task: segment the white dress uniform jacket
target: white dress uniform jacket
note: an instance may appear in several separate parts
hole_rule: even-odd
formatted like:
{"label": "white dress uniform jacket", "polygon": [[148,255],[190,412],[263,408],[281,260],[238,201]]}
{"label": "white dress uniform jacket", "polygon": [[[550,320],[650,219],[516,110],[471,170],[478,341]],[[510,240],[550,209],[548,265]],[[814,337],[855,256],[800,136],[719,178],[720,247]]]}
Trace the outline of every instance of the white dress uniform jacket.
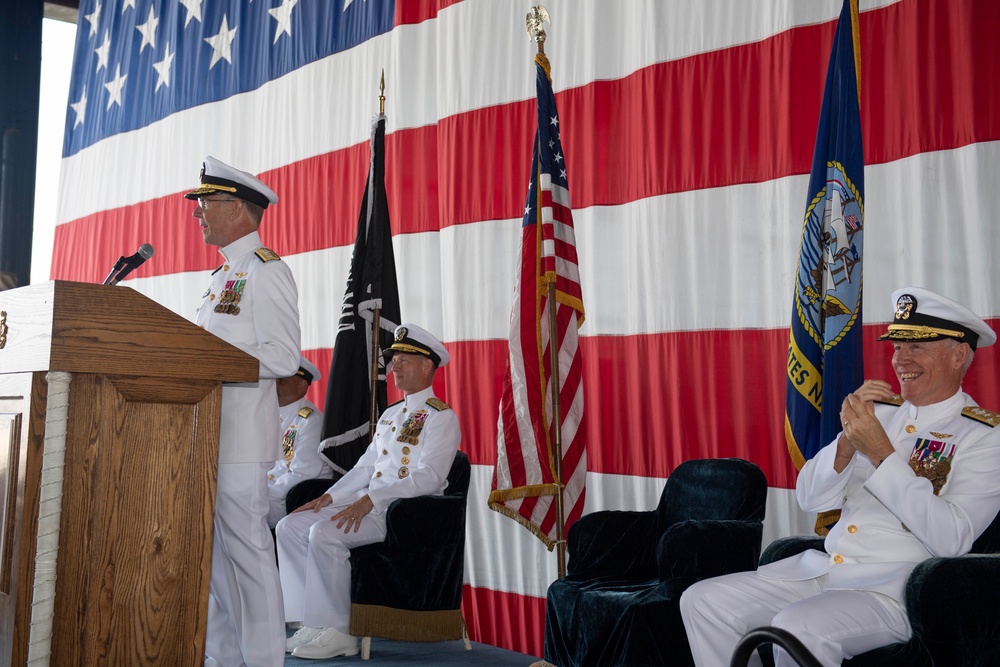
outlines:
{"label": "white dress uniform jacket", "polygon": [[[841,509],[843,515],[825,539],[826,553],[813,550],[758,568],[760,577],[802,581],[829,573],[828,590],[864,590],[882,593],[902,602],[906,579],[917,563],[933,556],[956,556],[968,553],[975,539],[988,527],[1000,508],[1000,428],[996,428],[996,415],[980,408],[962,391],[938,404],[918,407],[904,401],[900,406],[876,404],[876,415],[896,450],[876,469],[868,458],[858,453],[839,475],[833,470],[838,438],[805,464],[797,479],[796,494],[800,504],[807,513]],[[947,465],[930,465],[946,478],[937,495],[931,479],[915,475],[909,461],[947,460]]]}
{"label": "white dress uniform jacket", "polygon": [[[353,468],[328,490],[334,503],[316,512],[293,513],[281,520],[277,527],[279,562],[287,621],[303,621],[306,626],[315,628],[332,627],[346,633],[349,629],[350,607],[350,576],[349,549],[385,540],[385,511],[395,499],[443,493],[461,438],[457,415],[426,388],[387,408],[379,419],[373,441]],[[346,534],[329,518],[367,493],[375,507],[362,521],[359,531]]]}
{"label": "white dress uniform jacket", "polygon": [[269,506],[265,474],[280,454],[279,421],[275,378],[292,376],[299,368],[300,338],[296,285],[288,266],[270,250],[261,247],[260,237],[255,231],[220,249],[225,264],[214,272],[195,323],[259,360],[259,382],[223,385],[219,456],[206,645],[206,655],[225,667],[278,667],[284,663],[284,622],[280,584],[267,517]]}
{"label": "white dress uniform jacket", "polygon": [[284,508],[285,499],[290,489],[300,482],[311,479],[333,477],[333,469],[324,457],[320,455],[319,448],[323,419],[323,415],[306,397],[278,409],[281,420],[281,439],[283,456],[277,460],[268,474],[268,489],[271,508],[268,524],[273,525],[285,515]]}
{"label": "white dress uniform jacket", "polygon": [[[258,232],[252,232],[220,250],[226,262],[212,274],[212,281],[197,312],[196,323],[215,335],[260,360],[260,382],[223,385],[219,463],[276,461],[280,456],[279,419],[275,383],[276,378],[292,376],[298,369],[300,350],[300,329],[297,305],[297,287],[288,265],[270,251],[262,247]],[[230,293],[240,294],[236,303]]]}

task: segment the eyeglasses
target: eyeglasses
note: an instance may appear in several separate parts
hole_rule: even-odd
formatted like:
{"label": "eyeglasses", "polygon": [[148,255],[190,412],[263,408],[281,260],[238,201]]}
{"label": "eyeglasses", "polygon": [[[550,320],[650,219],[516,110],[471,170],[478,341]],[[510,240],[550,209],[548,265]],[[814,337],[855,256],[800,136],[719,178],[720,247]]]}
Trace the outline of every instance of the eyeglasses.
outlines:
{"label": "eyeglasses", "polygon": [[206,205],[212,202],[228,202],[237,201],[237,198],[230,197],[222,198],[218,198],[198,197],[197,199],[198,207],[203,210],[205,210],[209,207]]}

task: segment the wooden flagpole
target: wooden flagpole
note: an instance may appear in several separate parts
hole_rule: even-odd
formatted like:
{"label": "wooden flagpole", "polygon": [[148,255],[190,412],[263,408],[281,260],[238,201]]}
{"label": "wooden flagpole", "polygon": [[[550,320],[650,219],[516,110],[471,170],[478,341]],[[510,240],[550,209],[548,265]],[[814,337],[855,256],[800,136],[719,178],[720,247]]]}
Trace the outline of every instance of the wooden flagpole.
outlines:
{"label": "wooden flagpole", "polygon": [[[378,384],[380,325],[380,307],[376,307],[373,311],[372,326],[370,389],[370,411],[369,442],[373,440],[378,416],[378,402],[377,392]],[[379,114],[383,116],[385,100],[384,92],[385,86],[383,69],[381,74],[379,102]]]}
{"label": "wooden flagpole", "polygon": [[[551,419],[554,475],[559,489],[555,497],[557,513],[556,534],[557,573],[559,578],[566,576],[566,556],[565,523],[562,472],[562,453],[560,388],[558,330],[556,315],[556,295],[555,284],[550,282],[547,286],[547,312],[551,375],[549,379],[552,403]],[[544,22],[551,23],[547,10],[541,5],[532,7],[526,17],[526,27],[530,37],[536,42],[538,53],[544,55],[544,44],[546,40],[546,34],[543,27]],[[539,199],[537,210],[541,212],[540,187],[537,195]]]}

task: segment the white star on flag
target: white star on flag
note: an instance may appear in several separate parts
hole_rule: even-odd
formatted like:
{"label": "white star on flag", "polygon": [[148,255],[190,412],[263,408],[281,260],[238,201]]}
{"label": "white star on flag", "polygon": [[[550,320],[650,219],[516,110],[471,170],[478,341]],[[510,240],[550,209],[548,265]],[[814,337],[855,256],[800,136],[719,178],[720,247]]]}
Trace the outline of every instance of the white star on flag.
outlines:
{"label": "white star on flag", "polygon": [[98,24],[100,20],[101,5],[99,1],[91,14],[85,15],[85,19],[90,23],[89,37],[93,37],[96,35]]}
{"label": "white star on flag", "polygon": [[209,68],[211,70],[219,60],[224,59],[231,64],[231,44],[234,39],[237,31],[237,26],[230,30],[228,26],[227,15],[223,14],[220,30],[215,36],[204,38],[204,41],[213,47],[213,53]]}
{"label": "white star on flag", "polygon": [[299,0],[283,0],[281,6],[274,8],[268,10],[268,13],[277,21],[277,25],[273,43],[275,45],[282,33],[287,33],[291,38],[291,32],[290,19],[292,11]]}
{"label": "white star on flag", "polygon": [[121,107],[121,94],[124,87],[127,75],[122,75],[120,71],[120,64],[116,66],[116,74],[113,80],[103,85],[109,91],[109,98],[106,109],[109,110],[113,104],[117,104]]}
{"label": "white star on flag", "polygon": [[130,7],[135,9],[135,0],[124,0],[121,11],[121,14],[124,14],[125,10]]}
{"label": "white star on flag", "polygon": [[146,23],[136,25],[135,28],[142,36],[142,42],[140,46],[140,55],[148,44],[155,50],[155,35],[159,21],[156,17],[152,5],[149,10],[149,15]]}
{"label": "white star on flag", "polygon": [[98,58],[95,74],[99,73],[103,67],[107,67],[110,47],[110,39],[109,30],[106,29],[105,34],[104,41],[95,51]]}
{"label": "white star on flag", "polygon": [[187,11],[184,27],[186,28],[191,19],[193,18],[200,22],[202,21],[201,10],[201,4],[202,0],[179,0],[180,4],[184,6]]}
{"label": "white star on flag", "polygon": [[168,40],[166,47],[166,54],[162,60],[153,64],[153,68],[157,73],[158,77],[154,92],[159,90],[162,85],[170,86],[170,69],[175,53],[170,53],[170,43]]}
{"label": "white star on flag", "polygon": [[78,102],[70,104],[71,109],[76,113],[76,117],[73,128],[75,128],[83,123],[85,119],[87,100],[87,94],[86,87],[84,87],[81,99]]}

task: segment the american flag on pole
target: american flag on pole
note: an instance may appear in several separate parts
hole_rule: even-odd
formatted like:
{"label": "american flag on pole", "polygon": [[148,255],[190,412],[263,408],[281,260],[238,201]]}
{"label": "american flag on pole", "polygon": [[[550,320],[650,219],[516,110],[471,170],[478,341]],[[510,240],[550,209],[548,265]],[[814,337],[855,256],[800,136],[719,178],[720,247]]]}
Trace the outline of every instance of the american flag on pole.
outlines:
{"label": "american flag on pole", "polygon": [[[566,531],[582,513],[585,497],[586,455],[583,418],[584,398],[578,330],[584,319],[584,313],[565,158],[560,139],[559,118],[551,85],[549,62],[543,53],[535,56],[538,124],[534,143],[531,175],[522,223],[521,253],[517,273],[510,324],[509,350],[502,388],[498,426],[498,452],[489,504],[491,508],[518,521],[540,539],[550,551],[555,546],[557,529],[556,496],[563,486]],[[556,341],[550,339],[548,284],[555,284]],[[559,378],[560,424],[553,426],[552,381]],[[561,477],[557,474],[554,428],[560,428],[562,445]],[[552,370],[550,348],[554,344],[558,351],[558,369]]]}

